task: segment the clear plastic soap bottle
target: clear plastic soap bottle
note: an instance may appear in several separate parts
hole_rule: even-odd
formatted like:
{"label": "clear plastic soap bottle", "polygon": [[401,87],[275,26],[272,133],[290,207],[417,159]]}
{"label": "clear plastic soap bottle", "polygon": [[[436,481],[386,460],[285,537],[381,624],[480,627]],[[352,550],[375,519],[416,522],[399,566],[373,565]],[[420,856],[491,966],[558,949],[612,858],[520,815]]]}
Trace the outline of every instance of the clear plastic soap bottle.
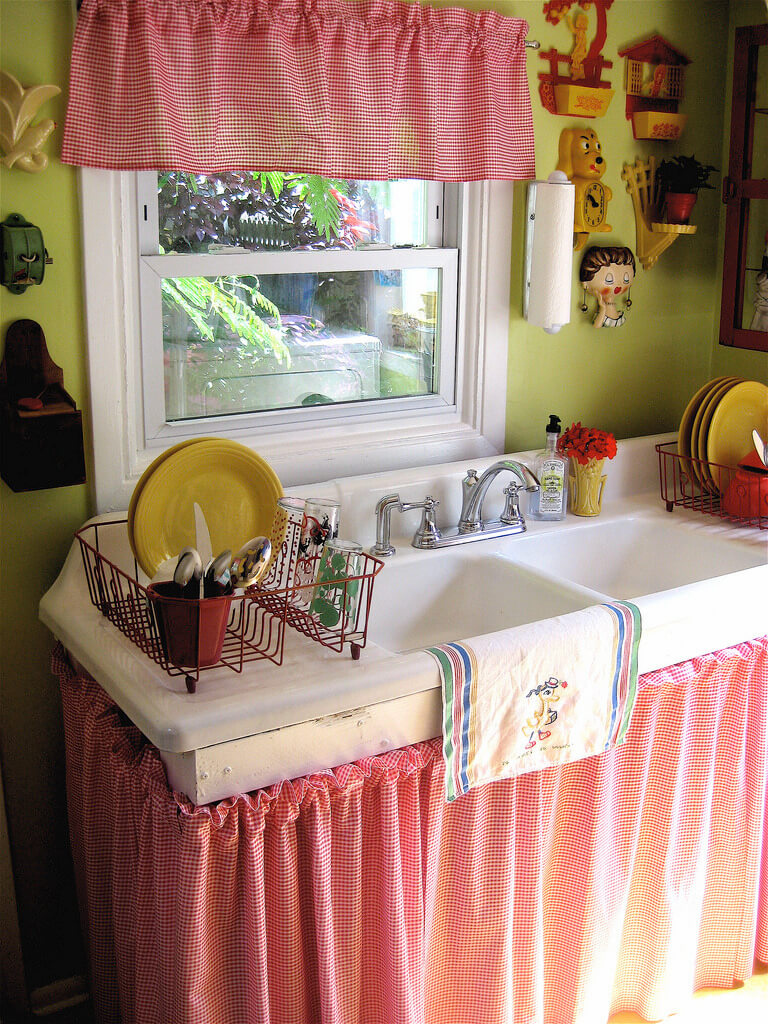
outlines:
{"label": "clear plastic soap bottle", "polygon": [[539,490],[529,495],[528,516],[534,520],[559,521],[565,518],[567,508],[568,486],[568,459],[557,452],[557,445],[561,432],[560,419],[557,415],[551,414],[546,429],[546,448],[536,456],[534,471],[540,482]]}

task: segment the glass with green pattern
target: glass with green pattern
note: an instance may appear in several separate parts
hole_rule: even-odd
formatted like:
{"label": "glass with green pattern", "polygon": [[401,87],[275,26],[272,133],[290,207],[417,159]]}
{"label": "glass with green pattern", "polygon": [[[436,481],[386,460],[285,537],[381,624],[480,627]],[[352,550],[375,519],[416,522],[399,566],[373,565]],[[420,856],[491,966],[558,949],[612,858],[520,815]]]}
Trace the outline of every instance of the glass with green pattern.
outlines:
{"label": "glass with green pattern", "polygon": [[357,614],[361,580],[353,577],[360,577],[362,569],[362,546],[355,542],[329,538],[325,545],[317,575],[310,611],[320,624],[330,629],[340,629],[346,631],[354,631]]}

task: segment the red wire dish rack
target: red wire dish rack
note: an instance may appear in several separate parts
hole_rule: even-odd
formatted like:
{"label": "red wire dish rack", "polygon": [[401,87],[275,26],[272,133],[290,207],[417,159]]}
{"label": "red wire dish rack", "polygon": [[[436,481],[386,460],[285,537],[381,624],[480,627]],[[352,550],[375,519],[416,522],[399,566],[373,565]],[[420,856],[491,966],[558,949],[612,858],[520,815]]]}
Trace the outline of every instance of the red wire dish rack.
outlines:
{"label": "red wire dish rack", "polygon": [[[192,665],[174,663],[158,612],[158,607],[145,586],[138,582],[138,565],[133,561],[133,574],[122,569],[102,552],[102,547],[112,551],[116,546],[108,541],[108,531],[126,530],[126,518],[84,525],[77,533],[91,602],[129,640],[171,676],[183,675],[188,692],[194,693],[200,672],[224,666],[239,673],[247,663],[265,659],[282,665],[286,625],[320,644],[340,653],[347,644],[353,659],[357,659],[365,646],[374,579],[385,563],[362,552],[360,573],[336,582],[341,609],[349,609],[348,595],[358,592],[355,612],[345,612],[336,627],[323,626],[308,608],[317,583],[299,587],[288,585],[293,579],[300,532],[299,524],[289,522],[286,538],[266,577],[258,585],[232,596],[220,657],[212,664],[202,664],[199,654]],[[197,609],[197,634],[193,647],[198,651],[197,638],[201,633],[202,608],[211,598],[200,600],[188,599],[183,603]]]}
{"label": "red wire dish rack", "polygon": [[670,512],[676,507],[686,508],[736,524],[761,529],[768,529],[768,474],[742,467],[727,466],[679,454],[676,441],[655,445],[658,454],[661,496]]}

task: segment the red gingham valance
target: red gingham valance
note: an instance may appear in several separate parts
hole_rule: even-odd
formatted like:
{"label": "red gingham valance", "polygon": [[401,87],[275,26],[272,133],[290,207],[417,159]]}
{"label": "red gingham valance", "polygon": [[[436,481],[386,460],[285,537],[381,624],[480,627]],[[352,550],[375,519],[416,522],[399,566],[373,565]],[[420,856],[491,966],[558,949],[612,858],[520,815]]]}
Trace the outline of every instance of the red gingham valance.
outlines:
{"label": "red gingham valance", "polygon": [[115,169],[175,169],[202,173],[238,169],[276,169],[358,179],[421,178],[431,180],[525,179],[535,177],[532,119],[524,49],[527,22],[488,11],[433,7],[384,0],[83,0],[73,46],[70,89],[62,156],[65,163]]}

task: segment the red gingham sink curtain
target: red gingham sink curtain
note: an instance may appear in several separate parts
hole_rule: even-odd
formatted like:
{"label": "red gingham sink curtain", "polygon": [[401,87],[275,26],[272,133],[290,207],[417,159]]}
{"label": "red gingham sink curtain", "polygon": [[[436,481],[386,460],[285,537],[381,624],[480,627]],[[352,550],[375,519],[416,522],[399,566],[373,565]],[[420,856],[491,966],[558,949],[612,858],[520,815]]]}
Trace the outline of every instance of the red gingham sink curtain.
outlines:
{"label": "red gingham sink curtain", "polygon": [[496,13],[374,0],[82,0],[73,47],[70,89],[62,156],[64,163],[114,169],[171,169],[202,173],[236,169],[276,169],[358,179],[420,178],[430,180],[526,179],[534,177],[533,129],[524,44],[528,23]]}

